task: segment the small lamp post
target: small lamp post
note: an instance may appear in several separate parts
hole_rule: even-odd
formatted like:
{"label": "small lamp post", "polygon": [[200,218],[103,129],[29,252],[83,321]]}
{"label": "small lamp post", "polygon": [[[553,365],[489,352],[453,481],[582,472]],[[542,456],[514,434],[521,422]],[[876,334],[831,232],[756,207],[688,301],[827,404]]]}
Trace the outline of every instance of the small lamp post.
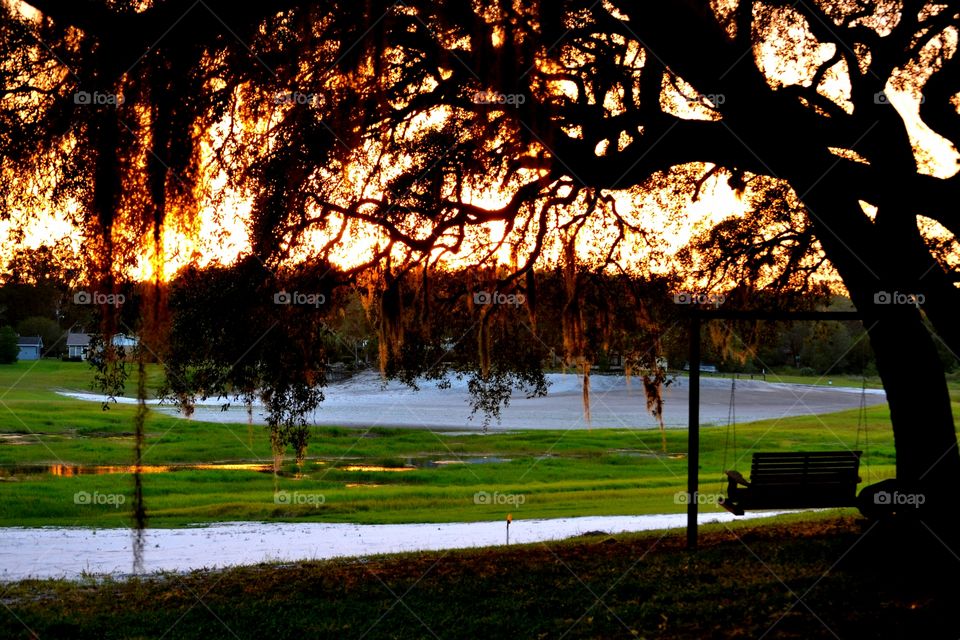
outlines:
{"label": "small lamp post", "polygon": [[508,514],[506,520],[506,544],[509,545],[510,538],[509,537],[510,525],[512,521],[512,514]]}

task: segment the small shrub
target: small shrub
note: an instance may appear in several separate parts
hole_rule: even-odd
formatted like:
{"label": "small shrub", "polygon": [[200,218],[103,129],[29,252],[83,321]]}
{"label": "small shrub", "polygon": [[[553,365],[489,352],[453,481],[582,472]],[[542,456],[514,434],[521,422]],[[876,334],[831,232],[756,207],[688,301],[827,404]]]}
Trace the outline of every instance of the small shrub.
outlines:
{"label": "small shrub", "polygon": [[0,364],[11,364],[17,362],[19,353],[18,340],[17,334],[12,327],[7,326],[0,328]]}

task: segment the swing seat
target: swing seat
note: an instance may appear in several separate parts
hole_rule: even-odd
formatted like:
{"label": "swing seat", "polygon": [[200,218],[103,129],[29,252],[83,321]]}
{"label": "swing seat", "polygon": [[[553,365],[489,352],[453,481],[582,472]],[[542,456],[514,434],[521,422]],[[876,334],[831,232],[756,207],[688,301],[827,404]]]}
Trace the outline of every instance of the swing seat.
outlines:
{"label": "swing seat", "polygon": [[725,471],[729,481],[726,498],[720,498],[719,504],[736,515],[743,515],[745,510],[768,509],[795,509],[856,506],[856,488],[861,479],[858,475],[861,451],[824,451],[820,452],[792,452],[788,453],[758,452],[753,454],[749,482],[738,471]]}

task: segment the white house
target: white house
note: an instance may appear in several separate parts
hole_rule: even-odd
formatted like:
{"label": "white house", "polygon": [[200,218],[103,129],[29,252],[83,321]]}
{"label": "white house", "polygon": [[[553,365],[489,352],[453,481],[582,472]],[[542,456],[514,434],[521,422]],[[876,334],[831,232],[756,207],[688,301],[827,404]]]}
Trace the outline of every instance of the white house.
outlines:
{"label": "white house", "polygon": [[[78,333],[69,333],[67,339],[67,356],[71,359],[75,359],[86,360],[90,354],[90,345],[94,334],[77,332]],[[138,345],[139,341],[136,336],[130,336],[119,333],[114,335],[111,341],[112,345],[116,347],[123,347],[129,357],[134,348]]]}
{"label": "white house", "polygon": [[139,339],[135,336],[131,336],[119,333],[113,336],[112,341],[113,346],[118,347],[122,347],[129,352],[131,350],[137,347],[139,343]]}
{"label": "white house", "polygon": [[91,334],[87,333],[72,333],[68,333],[66,344],[67,350],[67,355],[69,359],[76,359],[83,360],[87,359],[88,352],[91,338]]}

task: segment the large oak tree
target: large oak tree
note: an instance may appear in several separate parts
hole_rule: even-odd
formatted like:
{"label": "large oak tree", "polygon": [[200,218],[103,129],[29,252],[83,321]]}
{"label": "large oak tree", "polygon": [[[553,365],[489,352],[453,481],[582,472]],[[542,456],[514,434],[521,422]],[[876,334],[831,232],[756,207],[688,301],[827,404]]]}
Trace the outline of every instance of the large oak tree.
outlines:
{"label": "large oak tree", "polygon": [[[104,278],[147,238],[159,244],[164,223],[201,212],[212,165],[250,198],[252,253],[265,264],[280,263],[315,232],[329,241],[309,244],[317,254],[332,250],[361,223],[378,228],[380,239],[360,266],[375,268],[384,293],[395,291],[406,274],[428,272],[440,255],[471,247],[479,264],[501,247],[476,241],[475,227],[496,222],[525,241],[510,272],[500,274],[496,287],[516,288],[555,242],[570,247],[579,231],[599,221],[612,237],[600,262],[632,267],[625,238],[643,231],[613,195],[668,189],[695,192],[706,171],[722,171],[734,187],[761,202],[775,192],[803,213],[794,232],[761,239],[779,245],[803,269],[799,255],[826,257],[847,288],[870,336],[891,408],[900,481],[924,484],[934,508],[960,480],[960,462],[950,400],[936,342],[960,353],[958,274],[923,231],[922,219],[935,221],[947,239],[959,231],[960,174],[931,171],[910,130],[919,121],[955,154],[959,131],[960,58],[955,55],[960,3],[829,1],[649,2],[624,0],[515,2],[286,0],[270,3],[90,0],[31,0],[38,16],[22,17],[5,6],[0,124],[3,180],[9,198],[27,193],[24,175],[54,178],[50,197],[81,202],[77,219],[97,246]],[[883,292],[923,295],[924,305],[888,304]],[[568,305],[572,352],[579,332],[576,305]],[[771,216],[765,208],[746,217],[760,232]],[[484,207],[477,194],[499,192],[502,204]],[[103,96],[100,106],[78,103],[77,92]],[[903,106],[894,109],[886,91],[903,96]]]}

